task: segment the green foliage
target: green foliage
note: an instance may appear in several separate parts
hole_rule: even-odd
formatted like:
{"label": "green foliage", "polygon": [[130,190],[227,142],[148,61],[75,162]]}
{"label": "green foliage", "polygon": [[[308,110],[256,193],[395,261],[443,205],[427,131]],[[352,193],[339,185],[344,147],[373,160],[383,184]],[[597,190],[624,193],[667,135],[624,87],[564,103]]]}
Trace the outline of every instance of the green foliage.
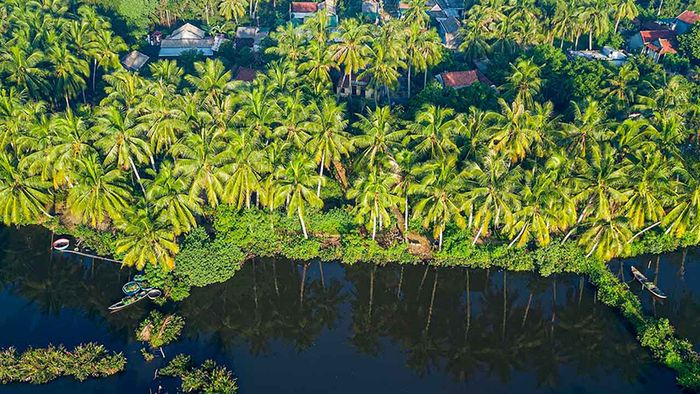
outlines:
{"label": "green foliage", "polygon": [[245,253],[234,244],[226,243],[221,240],[210,240],[204,229],[200,227],[188,234],[183,242],[181,250],[176,259],[176,275],[183,278],[188,285],[202,287],[213,283],[224,282],[233,276],[245,259]]}
{"label": "green foliage", "polygon": [[50,345],[46,348],[30,348],[20,355],[13,347],[0,350],[0,383],[6,384],[13,382],[28,382],[34,384],[41,384],[46,383],[62,376],[71,376],[80,381],[95,377],[104,377],[113,375],[123,370],[126,364],[126,358],[120,353],[109,353],[104,346],[94,343],[89,343],[75,347],[71,352],[62,346],[57,347]]}
{"label": "green foliage", "polygon": [[694,63],[700,62],[700,26],[693,25],[686,33],[679,36],[678,39],[680,52],[684,55]]}
{"label": "green foliage", "polygon": [[677,54],[666,54],[663,59],[663,64],[666,69],[672,72],[683,74],[687,72],[690,66],[690,61],[687,57]]}
{"label": "green foliage", "polygon": [[159,348],[168,344],[178,339],[185,323],[183,318],[174,314],[169,314],[165,315],[157,311],[152,311],[144,321],[140,325],[136,331],[136,338],[140,341],[148,343],[153,348]]}
{"label": "green foliage", "polygon": [[144,34],[146,34],[151,23],[151,18],[155,11],[157,4],[157,0],[118,0],[116,4],[115,8],[119,15],[123,17],[131,26],[135,30],[130,33],[135,37],[140,37]]}
{"label": "green foliage", "polygon": [[226,367],[218,366],[213,360],[207,360],[199,367],[193,367],[190,356],[179,354],[168,365],[160,370],[160,374],[164,376],[178,377],[182,380],[181,389],[184,392],[218,393],[227,394],[236,393],[238,389],[236,384],[236,380],[231,372]]}
{"label": "green foliage", "polygon": [[178,273],[173,271],[168,271],[159,266],[150,266],[150,265],[145,268],[144,273],[147,281],[152,287],[160,289],[164,291],[165,297],[159,298],[154,302],[165,302],[166,297],[175,301],[179,301],[183,300],[189,296],[191,286],[186,279],[176,274]]}

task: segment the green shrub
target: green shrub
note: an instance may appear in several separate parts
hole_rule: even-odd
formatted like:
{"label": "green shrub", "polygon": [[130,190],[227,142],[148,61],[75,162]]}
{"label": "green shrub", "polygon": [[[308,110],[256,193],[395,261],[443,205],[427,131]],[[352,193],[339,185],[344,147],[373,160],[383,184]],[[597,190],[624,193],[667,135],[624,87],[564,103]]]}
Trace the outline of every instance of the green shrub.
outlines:
{"label": "green shrub", "polygon": [[222,366],[218,366],[214,361],[210,360],[205,361],[201,367],[193,367],[190,356],[180,354],[175,357],[166,367],[161,369],[159,373],[164,376],[178,377],[182,380],[181,389],[184,392],[220,393],[236,393],[238,389],[236,384],[236,380],[228,369]]}
{"label": "green shrub", "polygon": [[157,311],[152,311],[149,315],[139,326],[136,332],[136,338],[140,341],[148,343],[153,348],[160,348],[178,339],[185,323],[183,318],[175,314],[165,315]]}
{"label": "green shrub", "polygon": [[21,382],[26,382],[34,384],[43,384],[62,376],[71,376],[78,380],[83,381],[91,377],[106,377],[123,370],[126,364],[126,358],[120,353],[109,353],[104,346],[94,343],[80,345],[69,351],[62,346],[57,347],[50,345],[45,348],[29,348],[23,354],[18,354],[14,348],[0,350],[0,383]]}
{"label": "green shrub", "polygon": [[231,278],[240,267],[246,256],[244,252],[234,244],[226,244],[220,240],[211,241],[202,227],[196,229],[184,239],[180,253],[176,257],[175,274],[185,279],[186,283],[192,286],[202,287],[214,283],[223,282]]}

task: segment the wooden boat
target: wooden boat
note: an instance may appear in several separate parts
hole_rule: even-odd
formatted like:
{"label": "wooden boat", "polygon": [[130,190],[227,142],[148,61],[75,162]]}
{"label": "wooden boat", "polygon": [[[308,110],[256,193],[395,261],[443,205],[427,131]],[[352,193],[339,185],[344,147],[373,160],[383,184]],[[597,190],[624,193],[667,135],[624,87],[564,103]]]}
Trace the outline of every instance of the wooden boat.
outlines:
{"label": "wooden boat", "polygon": [[120,301],[108,307],[108,310],[115,312],[125,308],[138,302],[142,300],[147,297],[152,300],[162,296],[162,291],[159,289],[153,288],[141,289],[138,293],[132,295],[128,295],[120,300]]}
{"label": "wooden boat", "polygon": [[632,273],[637,281],[647,290],[655,296],[661,299],[666,299],[667,297],[663,291],[662,291],[651,281],[637,269],[633,265],[631,268]]}
{"label": "wooden boat", "polygon": [[655,296],[661,299],[665,299],[668,297],[652,282],[648,281],[644,283],[643,282],[643,286],[651,293]]}
{"label": "wooden boat", "polygon": [[108,310],[114,312],[125,308],[138,302],[142,300],[148,296],[148,292],[144,290],[140,290],[137,294],[127,296],[123,298],[118,302],[108,307]]}
{"label": "wooden boat", "polygon": [[644,275],[637,269],[633,266],[631,266],[631,271],[635,279],[641,283],[649,282],[648,278]]}
{"label": "wooden boat", "polygon": [[52,244],[52,248],[56,250],[61,251],[65,250],[69,247],[70,243],[69,239],[65,238],[57,238]]}

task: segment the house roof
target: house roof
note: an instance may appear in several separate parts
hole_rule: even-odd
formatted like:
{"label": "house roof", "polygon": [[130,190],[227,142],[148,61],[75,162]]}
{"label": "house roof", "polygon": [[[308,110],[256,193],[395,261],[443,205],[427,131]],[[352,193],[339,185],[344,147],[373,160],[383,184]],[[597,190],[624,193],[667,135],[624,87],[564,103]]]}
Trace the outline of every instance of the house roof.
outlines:
{"label": "house roof", "polygon": [[677,52],[674,46],[674,41],[667,39],[662,38],[645,44],[647,48],[659,54],[659,55],[663,55],[669,53],[673,54]]}
{"label": "house roof", "polygon": [[644,44],[655,41],[659,39],[674,39],[676,36],[676,32],[672,30],[643,30],[639,32],[641,37]]}
{"label": "house roof", "polygon": [[458,71],[444,72],[439,75],[442,83],[446,87],[457,89],[470,86],[475,83],[479,82],[489,86],[494,84],[478,70],[474,70],[464,71]]}
{"label": "house roof", "polygon": [[450,17],[443,20],[440,20],[439,22],[443,29],[446,33],[456,33],[459,29],[460,25],[458,20],[454,17]]}
{"label": "house roof", "polygon": [[187,48],[191,49],[200,48],[211,48],[215,42],[213,37],[202,39],[166,39],[162,40],[161,44],[161,48]]}
{"label": "house roof", "polygon": [[121,62],[126,69],[134,71],[138,71],[149,60],[149,56],[137,51],[132,51],[122,58]]}
{"label": "house roof", "polygon": [[257,71],[251,68],[243,67],[239,67],[237,71],[236,75],[234,79],[240,81],[249,82],[253,82],[256,76],[257,72]]}
{"label": "house roof", "polygon": [[683,22],[687,24],[693,24],[700,20],[700,15],[699,15],[694,12],[689,10],[685,10],[679,15],[678,15],[676,19]]}
{"label": "house roof", "polygon": [[236,29],[236,38],[255,38],[258,32],[259,31],[257,27],[253,26],[241,26]]}
{"label": "house roof", "polygon": [[408,9],[410,8],[408,3],[402,2],[404,1],[401,1],[398,6],[398,9]]}
{"label": "house roof", "polygon": [[189,23],[185,23],[184,25],[177,29],[172,32],[166,39],[178,40],[185,39],[201,39],[205,37],[205,31]]}
{"label": "house roof", "polygon": [[312,13],[317,12],[318,8],[318,4],[314,2],[292,2],[291,4],[291,8],[292,12],[299,13]]}

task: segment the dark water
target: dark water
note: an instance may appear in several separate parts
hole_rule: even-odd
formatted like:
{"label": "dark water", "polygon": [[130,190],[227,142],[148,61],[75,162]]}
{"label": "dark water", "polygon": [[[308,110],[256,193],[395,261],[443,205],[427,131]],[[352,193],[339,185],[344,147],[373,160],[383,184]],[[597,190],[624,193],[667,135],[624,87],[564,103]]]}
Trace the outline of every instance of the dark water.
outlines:
{"label": "dark water", "polygon": [[[304,264],[287,261],[251,261],[229,282],[195,290],[187,301],[166,308],[175,309],[187,320],[182,340],[164,349],[168,358],[180,352],[191,354],[198,363],[210,357],[234,370],[242,393],[353,393],[572,392],[581,393],[608,392],[677,392],[673,373],[653,362],[648,353],[639,346],[624,321],[611,310],[595,301],[593,290],[576,276],[558,276],[544,279],[533,275],[474,270],[368,265]],[[145,364],[134,339],[134,329],[153,305],[144,303],[112,315],[105,308],[120,297],[120,285],[128,279],[129,272],[108,264],[48,253],[49,233],[34,228],[0,230],[0,347],[45,346],[50,343],[72,346],[88,341],[102,342],[110,349],[124,352],[129,360],[126,371],[115,377],[78,383],[64,378],[44,386],[18,385],[0,386],[0,393],[145,392],[159,384],[172,388],[173,381],[152,379],[161,359]],[[660,284],[673,297],[682,297],[655,309],[658,314],[671,314],[680,331],[697,334],[698,295],[688,289],[697,279],[697,256],[688,254],[685,264],[685,287],[673,288],[673,272],[679,267],[675,255],[660,258]]]}

